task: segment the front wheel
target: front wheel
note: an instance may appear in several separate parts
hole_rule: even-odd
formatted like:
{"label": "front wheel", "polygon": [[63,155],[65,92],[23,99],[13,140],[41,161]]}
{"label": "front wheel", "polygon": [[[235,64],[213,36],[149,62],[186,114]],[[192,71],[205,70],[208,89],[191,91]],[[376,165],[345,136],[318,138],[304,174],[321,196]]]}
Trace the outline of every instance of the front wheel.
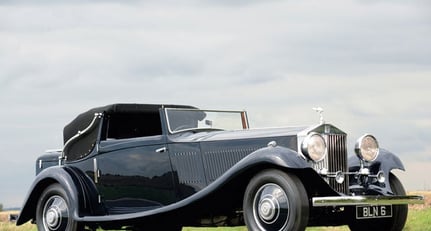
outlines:
{"label": "front wheel", "polygon": [[[408,205],[393,205],[393,210],[391,218],[383,218],[367,220],[354,220],[349,226],[350,230],[354,231],[367,230],[378,230],[397,231],[401,231],[405,225],[408,213]],[[395,195],[407,195],[400,181],[394,174],[390,173],[389,178],[390,187]]]}
{"label": "front wheel", "polygon": [[247,226],[248,230],[275,231],[305,230],[308,222],[309,210],[308,197],[305,189],[302,183],[295,175],[272,169],[273,170],[266,170],[254,176],[249,183],[245,192],[243,204],[244,219]]}
{"label": "front wheel", "polygon": [[43,192],[37,204],[36,213],[36,218],[37,226],[39,231],[62,231],[67,230],[73,231],[82,230],[78,228],[78,223],[72,219],[71,214],[69,197],[63,188],[60,184],[53,184],[46,188]]}

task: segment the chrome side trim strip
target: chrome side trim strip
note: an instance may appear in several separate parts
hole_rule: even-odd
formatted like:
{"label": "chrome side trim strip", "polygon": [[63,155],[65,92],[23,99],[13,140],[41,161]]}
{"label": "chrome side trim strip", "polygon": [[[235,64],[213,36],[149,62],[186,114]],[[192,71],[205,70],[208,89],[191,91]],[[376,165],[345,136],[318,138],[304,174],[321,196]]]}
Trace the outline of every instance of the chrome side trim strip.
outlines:
{"label": "chrome side trim strip", "polygon": [[312,206],[315,207],[338,206],[344,206],[367,205],[388,205],[411,204],[424,204],[424,197],[415,195],[410,195],[406,196],[344,196],[322,197],[312,197]]}

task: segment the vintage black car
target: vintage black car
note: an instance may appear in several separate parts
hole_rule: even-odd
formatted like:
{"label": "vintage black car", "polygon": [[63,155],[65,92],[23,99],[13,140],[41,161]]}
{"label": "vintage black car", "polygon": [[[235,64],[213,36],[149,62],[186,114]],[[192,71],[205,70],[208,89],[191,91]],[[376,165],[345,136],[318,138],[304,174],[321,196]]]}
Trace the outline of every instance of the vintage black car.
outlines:
{"label": "vintage black car", "polygon": [[64,128],[64,148],[41,156],[36,163],[36,175],[17,222],[18,226],[30,220],[36,222],[39,230],[93,230],[97,228],[135,230],[180,230],[184,226],[235,226],[246,225],[249,230],[304,230],[306,226],[348,225],[353,230],[401,230],[405,224],[408,210],[407,204],[423,203],[422,196],[407,196],[400,181],[391,171],[404,168],[399,158],[387,150],[380,149],[374,136],[367,134],[359,138],[354,149],[355,155],[348,157],[345,132],[322,120],[312,126],[263,129],[250,129],[246,111],[201,110],[191,106],[134,104],[114,104],[93,109],[81,114]]}

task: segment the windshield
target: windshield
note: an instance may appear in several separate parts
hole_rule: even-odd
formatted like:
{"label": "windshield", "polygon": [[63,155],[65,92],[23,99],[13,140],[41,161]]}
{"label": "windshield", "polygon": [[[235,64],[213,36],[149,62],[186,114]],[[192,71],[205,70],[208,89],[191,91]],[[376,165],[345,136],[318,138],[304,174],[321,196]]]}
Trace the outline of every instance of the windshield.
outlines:
{"label": "windshield", "polygon": [[224,111],[208,110],[186,109],[174,109],[166,108],[166,113],[169,131],[172,133],[176,133],[181,131],[194,130],[206,130],[210,129],[221,130],[233,130],[248,129],[248,123],[246,113],[245,111]]}

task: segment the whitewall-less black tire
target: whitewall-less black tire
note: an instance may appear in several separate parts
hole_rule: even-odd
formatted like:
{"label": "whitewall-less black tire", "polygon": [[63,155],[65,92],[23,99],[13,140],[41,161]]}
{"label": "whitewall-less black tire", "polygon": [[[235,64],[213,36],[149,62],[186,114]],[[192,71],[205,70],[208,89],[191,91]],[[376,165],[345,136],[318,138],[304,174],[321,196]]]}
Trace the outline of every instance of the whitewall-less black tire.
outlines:
{"label": "whitewall-less black tire", "polygon": [[282,171],[274,169],[270,169],[261,172],[255,175],[250,181],[245,192],[243,204],[244,219],[247,226],[248,230],[275,231],[305,230],[308,222],[309,210],[308,196],[302,182],[295,175],[286,173]]}
{"label": "whitewall-less black tire", "polygon": [[[408,213],[408,205],[393,205],[392,212],[392,217],[390,218],[371,219],[361,220],[353,220],[349,226],[350,230],[354,231],[369,230],[376,230],[395,231],[399,231],[403,230],[404,225],[405,225]],[[395,195],[407,195],[400,181],[394,174],[390,173],[389,178],[390,187]]]}
{"label": "whitewall-less black tire", "polygon": [[78,225],[78,223],[71,218],[70,202],[66,192],[60,184],[52,184],[44,190],[39,199],[37,204],[36,213],[36,218],[37,226],[39,231],[62,231],[66,230],[71,231],[81,230]]}

